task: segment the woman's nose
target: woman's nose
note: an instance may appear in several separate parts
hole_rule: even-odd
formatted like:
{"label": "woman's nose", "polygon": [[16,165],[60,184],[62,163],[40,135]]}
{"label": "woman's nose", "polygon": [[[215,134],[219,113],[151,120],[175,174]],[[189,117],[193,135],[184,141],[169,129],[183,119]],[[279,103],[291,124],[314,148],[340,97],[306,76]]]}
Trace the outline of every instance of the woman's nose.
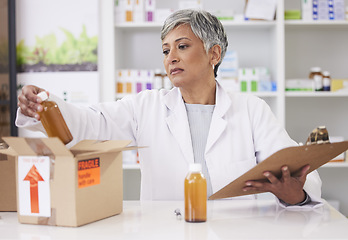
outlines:
{"label": "woman's nose", "polygon": [[176,53],[175,50],[171,50],[167,56],[167,61],[169,64],[173,63],[178,62],[178,58]]}

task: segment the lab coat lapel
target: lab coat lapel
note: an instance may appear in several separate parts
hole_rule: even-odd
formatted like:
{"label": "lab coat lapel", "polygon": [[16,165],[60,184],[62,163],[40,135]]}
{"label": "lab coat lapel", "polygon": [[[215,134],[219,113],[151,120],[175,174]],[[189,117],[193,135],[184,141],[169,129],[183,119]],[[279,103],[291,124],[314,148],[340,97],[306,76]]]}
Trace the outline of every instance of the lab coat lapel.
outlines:
{"label": "lab coat lapel", "polygon": [[189,163],[193,163],[194,161],[193,151],[191,137],[188,120],[186,109],[180,92],[178,88],[174,88],[166,95],[164,99],[165,103],[169,110],[168,115],[166,119],[167,124],[170,131],[178,143],[181,149],[186,161]]}
{"label": "lab coat lapel", "polygon": [[214,112],[213,111],[212,119],[209,132],[206,146],[205,153],[207,153],[219,139],[222,133],[223,133],[227,126],[227,121],[223,118],[229,108],[230,108],[231,104],[231,99],[228,95],[221,87],[217,81],[216,86],[216,100]]}

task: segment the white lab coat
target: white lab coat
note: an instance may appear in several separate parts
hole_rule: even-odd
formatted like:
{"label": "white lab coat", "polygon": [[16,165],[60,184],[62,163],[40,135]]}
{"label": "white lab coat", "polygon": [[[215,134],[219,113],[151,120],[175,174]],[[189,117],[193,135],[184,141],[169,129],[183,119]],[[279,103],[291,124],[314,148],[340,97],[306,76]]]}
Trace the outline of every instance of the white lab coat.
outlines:
{"label": "white lab coat", "polygon": [[[171,90],[158,90],[145,91],[133,96],[125,98],[116,102],[102,103],[89,108],[77,107],[53,96],[53,98],[58,104],[74,138],[72,145],[83,139],[98,139],[102,140],[115,139],[131,139],[134,145],[148,147],[139,149],[139,154],[141,169],[141,200],[178,200],[184,198],[184,179],[188,171],[188,165],[194,162],[194,158],[186,109],[179,89],[175,88]],[[214,193],[275,152],[283,148],[297,144],[290,138],[282,126],[278,123],[267,104],[262,100],[252,95],[233,93],[226,93],[222,87],[217,83],[216,94],[216,105],[213,114],[205,151],[205,157]],[[320,201],[321,191],[321,182],[317,172],[309,174],[304,188],[313,200]],[[34,119],[19,114],[16,122],[18,126],[44,131],[42,125]]]}

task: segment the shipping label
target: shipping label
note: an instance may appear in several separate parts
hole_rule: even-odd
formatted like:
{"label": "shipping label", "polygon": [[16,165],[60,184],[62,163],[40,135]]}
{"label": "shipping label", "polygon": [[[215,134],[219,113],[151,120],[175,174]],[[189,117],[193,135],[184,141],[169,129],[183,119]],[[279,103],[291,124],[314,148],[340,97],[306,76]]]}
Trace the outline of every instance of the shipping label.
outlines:
{"label": "shipping label", "polygon": [[100,184],[100,159],[98,158],[92,158],[94,159],[80,160],[78,162],[78,188],[82,188]]}
{"label": "shipping label", "polygon": [[47,156],[18,156],[18,173],[19,215],[34,216],[50,217],[51,215],[50,183],[50,158]]}

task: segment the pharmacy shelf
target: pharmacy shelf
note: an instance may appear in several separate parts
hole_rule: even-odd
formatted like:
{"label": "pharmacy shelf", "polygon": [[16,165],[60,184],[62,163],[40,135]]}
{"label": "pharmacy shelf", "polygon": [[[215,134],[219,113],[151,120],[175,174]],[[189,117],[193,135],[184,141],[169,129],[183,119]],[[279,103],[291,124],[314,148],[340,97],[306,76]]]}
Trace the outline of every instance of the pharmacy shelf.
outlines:
{"label": "pharmacy shelf", "polygon": [[[277,92],[246,92],[242,92],[242,94],[250,94],[263,98],[274,98],[279,96],[279,93]],[[135,94],[131,94],[117,93],[116,95],[116,99],[114,100],[118,100],[124,98],[122,97],[131,96]],[[233,91],[229,91],[227,92],[231,92]],[[348,97],[348,94],[347,95]]]}
{"label": "pharmacy shelf", "polygon": [[140,169],[140,164],[123,164],[123,169],[126,170],[135,170]]}
{"label": "pharmacy shelf", "polygon": [[162,25],[161,23],[153,22],[133,23],[135,22],[127,22],[123,23],[115,23],[115,28],[120,29],[145,29],[158,29],[162,27]]}
{"label": "pharmacy shelf", "polygon": [[259,97],[278,97],[279,93],[277,92],[244,92],[246,93],[242,92],[242,94],[252,94]]}
{"label": "pharmacy shelf", "polygon": [[[225,28],[230,28],[236,27],[236,28],[240,27],[245,28],[271,28],[277,25],[275,21],[261,21],[252,20],[254,21],[249,20],[251,21],[221,21]],[[124,23],[115,23],[115,27],[116,29],[129,30],[136,30],[140,29],[142,30],[159,29],[162,27],[162,23],[154,22],[148,22],[138,23],[130,22],[126,22]]]}
{"label": "pharmacy shelf", "polygon": [[324,21],[314,21],[316,20],[311,21],[295,20],[284,20],[285,26],[328,26],[326,25],[335,26],[348,26],[348,21],[343,20],[341,21],[337,20],[333,20],[329,21],[330,20]]}
{"label": "pharmacy shelf", "polygon": [[259,97],[278,97],[279,93],[278,95],[278,92],[254,92],[256,93],[251,93]]}
{"label": "pharmacy shelf", "polygon": [[277,25],[275,21],[261,21],[252,20],[254,21],[249,20],[251,21],[221,21],[225,28],[241,27],[244,28],[271,28]]}
{"label": "pharmacy shelf", "polygon": [[348,92],[309,92],[311,91],[307,92],[303,91],[304,92],[298,91],[289,91],[285,93],[286,98],[287,97],[348,97]]}

